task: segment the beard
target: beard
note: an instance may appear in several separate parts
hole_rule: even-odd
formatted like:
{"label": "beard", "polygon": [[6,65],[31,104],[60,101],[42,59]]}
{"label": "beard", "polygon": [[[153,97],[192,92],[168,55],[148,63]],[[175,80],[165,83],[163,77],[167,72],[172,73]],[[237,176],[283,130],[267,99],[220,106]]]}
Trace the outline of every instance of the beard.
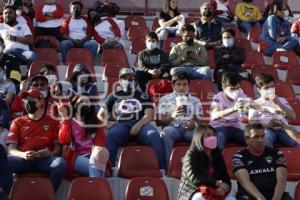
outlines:
{"label": "beard", "polygon": [[16,23],[16,19],[7,19],[6,17],[5,22],[6,24],[10,25],[14,25]]}

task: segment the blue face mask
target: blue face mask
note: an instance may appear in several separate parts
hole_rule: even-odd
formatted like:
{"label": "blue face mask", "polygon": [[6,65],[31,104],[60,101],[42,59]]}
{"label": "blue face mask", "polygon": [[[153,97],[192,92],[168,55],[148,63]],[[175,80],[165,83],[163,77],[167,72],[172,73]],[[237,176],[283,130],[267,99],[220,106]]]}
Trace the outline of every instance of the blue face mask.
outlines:
{"label": "blue face mask", "polygon": [[0,80],[3,80],[4,78],[4,71],[0,71]]}

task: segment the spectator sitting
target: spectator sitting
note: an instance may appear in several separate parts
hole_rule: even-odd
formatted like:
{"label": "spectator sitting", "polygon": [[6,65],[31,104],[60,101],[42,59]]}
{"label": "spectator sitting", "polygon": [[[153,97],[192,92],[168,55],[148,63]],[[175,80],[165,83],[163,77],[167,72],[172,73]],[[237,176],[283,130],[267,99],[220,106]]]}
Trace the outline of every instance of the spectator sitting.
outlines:
{"label": "spectator sitting", "polygon": [[124,43],[121,37],[121,31],[118,25],[113,18],[109,17],[105,17],[102,19],[99,13],[97,13],[94,9],[90,9],[88,12],[88,18],[90,22],[95,25],[94,26],[93,35],[96,41],[101,45],[102,49],[122,48],[124,47]]}
{"label": "spectator sitting", "polygon": [[169,59],[173,67],[176,67],[171,70],[171,75],[176,73],[182,71],[186,72],[190,79],[199,79],[212,80],[212,71],[208,65],[208,59],[206,49],[199,43],[195,39],[195,28],[191,25],[184,25],[182,28],[182,35],[183,41],[172,48],[169,57]]}
{"label": "spectator sitting", "polygon": [[214,19],[214,14],[210,3],[209,2],[205,2],[200,8],[200,12],[201,16],[200,20],[195,23],[196,37],[196,38],[199,42],[201,44],[207,48],[205,49],[210,49],[215,48],[215,47],[220,45],[221,41],[221,38],[222,24],[218,22]]}
{"label": "spectator sitting", "polygon": [[[9,167],[8,162],[6,150],[4,146],[0,144],[0,199],[5,200],[5,199],[9,199],[8,196],[10,194],[11,188],[13,184],[13,176]],[[6,144],[5,145],[6,147]]]}
{"label": "spectator sitting", "polygon": [[236,153],[233,157],[232,163],[233,167],[233,171],[238,183],[238,190],[236,196],[237,199],[242,200],[252,200],[256,199],[265,200],[270,199],[293,200],[285,190],[287,176],[286,163],[284,153],[276,149],[265,146],[265,137],[263,125],[251,121],[245,128],[245,140],[247,144],[247,148]]}
{"label": "spectator sitting", "polygon": [[170,67],[169,63],[168,54],[166,54],[163,50],[159,49],[158,44],[158,38],[155,32],[149,32],[146,36],[145,42],[146,44],[146,49],[138,53],[138,61],[137,80],[139,85],[142,91],[146,91],[146,85],[150,79],[168,78],[169,76],[169,67]]}
{"label": "spectator sitting", "polygon": [[224,26],[228,26],[233,21],[234,17],[234,15],[227,4],[226,5],[227,0],[212,0],[211,3],[211,5],[213,9],[213,11],[216,21],[220,23]]}
{"label": "spectator sitting", "polygon": [[184,16],[179,13],[177,6],[177,0],[165,0],[165,2],[163,8],[160,12],[159,15],[159,20],[158,20],[160,27],[155,31],[157,32],[160,44],[159,48],[160,46],[161,50],[163,48],[164,40],[168,37],[174,37],[178,35],[180,35],[180,30],[181,26],[184,24]]}
{"label": "spectator sitting", "polygon": [[46,64],[48,63],[44,64],[43,64],[39,70],[38,74],[45,76],[48,80],[49,85],[50,85],[54,82],[58,80],[58,76],[57,74],[56,67],[51,64]]}
{"label": "spectator sitting", "polygon": [[97,54],[98,49],[98,45],[96,41],[92,40],[91,39],[93,27],[89,24],[88,19],[81,15],[81,13],[83,8],[83,4],[79,1],[74,1],[69,4],[70,10],[70,16],[62,22],[61,31],[64,40],[61,43],[61,50],[62,62],[65,64],[68,51],[71,48],[85,48],[90,50],[94,58]]}
{"label": "spectator sitting", "polygon": [[[212,100],[211,106],[210,121],[210,125],[215,128],[216,133],[218,140],[218,148],[222,151],[226,147],[226,143],[230,141],[244,146],[244,133],[241,127],[241,112],[239,112],[243,106],[247,106],[250,100],[246,102],[247,97],[244,93],[240,86],[240,77],[234,73],[227,72],[222,75],[221,82],[223,91],[220,92],[215,95]],[[245,98],[245,102],[243,101]]]}
{"label": "spectator sitting", "polygon": [[272,56],[275,51],[279,49],[282,49],[286,51],[290,51],[294,49],[298,44],[297,40],[292,37],[291,36],[290,29],[290,25],[288,21],[284,19],[284,13],[286,9],[285,5],[281,4],[275,4],[274,9],[274,13],[268,17],[265,23],[264,23],[262,32],[260,37],[263,43],[265,43],[266,48],[263,49],[263,52],[268,56]]}
{"label": "spectator sitting", "polygon": [[269,3],[266,7],[263,14],[263,21],[262,19],[263,23],[268,17],[268,16],[273,14],[274,12],[274,6],[277,4],[284,4],[286,6],[287,10],[286,10],[284,15],[287,20],[289,21],[289,18],[293,18],[294,16],[289,6],[286,2],[288,1],[284,0],[273,0],[273,2]]}
{"label": "spectator sitting", "polygon": [[296,118],[295,112],[293,110],[286,99],[282,97],[278,97],[275,93],[275,85],[273,77],[270,75],[262,73],[255,77],[255,82],[261,97],[256,100],[255,99],[255,103],[261,106],[263,110],[250,109],[249,114],[249,119],[257,121],[262,124],[265,128],[266,146],[272,147],[274,143],[278,142],[286,146],[295,147],[297,146],[300,147],[300,143],[298,143],[291,138],[285,131],[281,124],[278,124],[278,120],[283,122],[287,124],[287,119],[292,120]]}
{"label": "spectator sitting", "polygon": [[261,12],[260,11],[258,7],[251,2],[254,0],[242,0],[242,2],[241,2],[236,5],[235,14],[237,18],[238,24],[238,26],[240,29],[241,30],[247,34],[249,33],[253,26],[254,27],[260,27],[260,21],[262,18]]}
{"label": "spectator sitting", "polygon": [[0,34],[4,41],[5,46],[4,53],[10,54],[14,56],[19,60],[21,64],[25,64],[30,65],[32,61],[36,60],[36,56],[34,52],[29,50],[29,45],[31,45],[33,41],[33,37],[31,32],[27,24],[25,23],[20,23],[16,21],[16,11],[14,7],[12,6],[6,6],[4,9],[3,13],[4,23],[1,24],[0,30]]}
{"label": "spectator sitting", "polygon": [[98,13],[102,13],[102,11],[103,7],[108,6],[109,6],[110,10],[108,11],[109,15],[114,15],[114,14],[119,12],[120,8],[116,3],[112,2],[111,2],[108,0],[97,0],[94,5],[93,8],[95,8],[95,9]]}
{"label": "spectator sitting", "polygon": [[200,120],[203,115],[203,111],[201,103],[198,98],[191,95],[188,90],[189,86],[189,80],[187,76],[184,72],[182,72],[172,76],[173,88],[174,92],[163,97],[159,100],[158,109],[158,124],[162,125],[163,127],[161,134],[162,142],[164,147],[165,157],[167,164],[168,164],[170,158],[174,143],[183,140],[191,142],[197,122],[200,122]]}
{"label": "spectator sitting", "polygon": [[39,3],[36,7],[35,17],[37,22],[36,31],[36,35],[50,35],[55,37],[59,40],[61,40],[62,36],[60,32],[60,27],[63,19],[64,9],[62,6],[57,3],[56,4],[56,0],[44,0],[44,3]]}
{"label": "spectator sitting", "polygon": [[42,94],[37,90],[33,89],[21,94],[21,97],[24,101],[26,110],[28,114],[13,121],[9,132],[8,141],[8,149],[9,155],[8,159],[9,165],[14,173],[19,173],[31,171],[41,172],[45,172],[49,173],[49,178],[53,185],[55,191],[57,191],[65,174],[66,167],[66,163],[64,159],[60,157],[61,153],[61,147],[58,141],[59,123],[51,118],[50,116],[44,114],[46,103]]}
{"label": "spectator sitting", "polygon": [[119,75],[119,80],[122,90],[116,91],[112,93],[107,97],[103,106],[98,113],[98,117],[102,124],[107,122],[107,118],[113,112],[116,117],[116,121],[113,125],[109,123],[105,124],[108,130],[107,135],[107,143],[106,147],[110,153],[110,160],[114,166],[115,164],[118,148],[127,143],[130,137],[135,137],[141,144],[150,146],[154,149],[158,158],[160,167],[162,169],[166,169],[162,144],[159,133],[158,133],[156,128],[150,124],[152,122],[154,115],[153,102],[149,99],[147,95],[136,90],[136,71],[131,67],[121,68]]}
{"label": "spectator sitting", "polygon": [[22,0],[23,4],[23,10],[24,14],[32,20],[34,19],[35,15],[34,4],[33,6],[32,0]]}
{"label": "spectator sitting", "polygon": [[105,137],[104,128],[97,128],[98,124],[96,113],[93,106],[91,102],[87,96],[75,96],[72,101],[74,114],[70,120],[69,118],[67,110],[64,104],[60,103],[59,107],[59,111],[63,118],[61,124],[61,128],[59,134],[59,139],[62,144],[70,145],[72,142],[72,146],[75,147],[75,156],[71,156],[67,158],[73,164],[67,168],[73,167],[74,171],[82,175],[93,177],[100,177],[104,176],[105,171],[107,162],[109,158],[109,153],[105,147]]}
{"label": "spectator sitting", "polygon": [[295,51],[298,55],[299,57],[300,55],[300,19],[299,19],[293,23],[291,29],[291,33],[292,37],[296,39],[298,41],[298,45],[295,49]]}
{"label": "spectator sitting", "polygon": [[226,72],[230,72],[238,74],[241,78],[241,79],[245,79],[251,81],[251,75],[245,69],[241,67],[241,65],[246,59],[246,54],[244,49],[240,48],[235,45],[235,31],[232,29],[228,29],[222,32],[222,41],[223,45],[214,49],[214,54],[215,58],[216,68],[214,71],[214,78],[217,82],[219,92],[220,91],[222,90],[221,78],[223,73]]}
{"label": "spectator sitting", "polygon": [[[179,188],[179,195],[178,200],[185,200],[189,199],[194,200],[217,199],[225,199],[231,188],[231,184],[229,176],[227,173],[225,163],[223,159],[221,151],[217,149],[217,139],[216,134],[214,130],[211,126],[207,125],[199,125],[196,129],[193,137],[191,145],[184,158],[182,170],[181,182]],[[200,190],[206,188],[213,189],[215,193],[211,194],[205,194]],[[231,198],[226,198],[226,200],[233,199]]]}

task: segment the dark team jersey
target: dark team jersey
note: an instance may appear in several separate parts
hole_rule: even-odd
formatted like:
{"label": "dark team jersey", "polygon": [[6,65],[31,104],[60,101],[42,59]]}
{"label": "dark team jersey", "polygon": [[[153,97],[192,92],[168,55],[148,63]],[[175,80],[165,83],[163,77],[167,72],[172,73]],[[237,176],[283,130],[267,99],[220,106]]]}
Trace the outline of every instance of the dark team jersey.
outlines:
{"label": "dark team jersey", "polygon": [[[236,153],[233,157],[232,163],[233,165],[233,174],[240,169],[245,169],[248,171],[249,175],[251,181],[264,196],[267,199],[272,199],[277,181],[276,178],[276,169],[280,167],[286,168],[286,163],[285,158],[283,152],[276,149],[271,149],[273,148],[266,147],[263,154],[259,156],[255,156],[249,153],[250,152],[246,149]],[[238,186],[237,199],[238,199],[244,195],[251,196],[238,182]]]}

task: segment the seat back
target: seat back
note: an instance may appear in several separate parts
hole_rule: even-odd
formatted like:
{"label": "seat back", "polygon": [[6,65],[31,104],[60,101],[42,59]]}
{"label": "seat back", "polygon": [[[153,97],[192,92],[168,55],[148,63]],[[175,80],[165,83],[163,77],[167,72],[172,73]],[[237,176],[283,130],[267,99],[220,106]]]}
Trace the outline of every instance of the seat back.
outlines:
{"label": "seat back", "polygon": [[178,43],[182,42],[182,38],[178,36],[176,37],[166,37],[168,38],[164,41],[163,50],[166,52],[170,52],[172,48],[178,44]]}
{"label": "seat back", "polygon": [[246,39],[237,39],[236,42],[236,46],[241,48],[245,50],[245,52],[250,51],[252,51],[252,47],[250,41]]}
{"label": "seat back", "polygon": [[275,81],[276,82],[280,81],[279,80],[279,78],[276,68],[272,67],[274,66],[268,65],[256,65],[258,66],[254,66],[251,71],[252,79],[255,80],[255,77],[261,73],[263,73],[271,75]]}
{"label": "seat back", "polygon": [[80,177],[75,179],[74,179],[71,184],[68,195],[68,200],[113,200],[112,192],[109,184],[106,178],[90,177]]}
{"label": "seat back", "polygon": [[281,81],[279,81],[275,83],[275,87],[276,93],[277,96],[286,98],[287,99],[295,99],[296,97],[294,90],[291,84],[292,83]]}
{"label": "seat back", "polygon": [[35,50],[34,50],[37,56],[37,60],[38,60],[46,62],[46,61],[49,62],[55,63],[55,65],[59,65],[60,63],[58,55],[56,49],[52,48],[35,48]]}
{"label": "seat back", "polygon": [[121,65],[117,63],[116,64],[114,63],[107,63],[104,68],[103,76],[103,80],[107,80],[109,78],[118,78],[119,76],[119,72],[124,66]]}
{"label": "seat back", "polygon": [[117,78],[106,77],[108,78],[106,80],[102,82],[104,85],[105,90],[104,88],[105,97],[109,95],[113,92],[118,90],[119,89],[120,89],[119,79]]}
{"label": "seat back", "polygon": [[119,163],[119,177],[128,178],[147,176],[150,177],[161,177],[162,175],[160,171],[158,158],[157,157],[154,150],[150,147],[146,146],[128,146],[130,147],[126,147],[121,151]]}
{"label": "seat back", "polygon": [[134,39],[132,42],[130,49],[130,53],[133,54],[137,54],[141,51],[145,49],[146,49],[146,47],[145,38],[136,38],[138,39]]}
{"label": "seat back", "polygon": [[42,200],[40,199],[47,200],[55,200],[56,198],[54,190],[52,185],[49,179],[48,178],[36,177],[25,177],[21,178],[18,178],[14,184],[11,190],[10,197],[11,200]]}
{"label": "seat back", "polygon": [[160,27],[158,20],[158,19],[156,16],[153,20],[151,28],[152,31],[156,31],[156,29]]}
{"label": "seat back", "polygon": [[131,26],[128,31],[127,33],[127,37],[129,41],[132,41],[138,39],[145,39],[146,35],[149,33],[149,29],[147,27],[141,26]]}
{"label": "seat back", "polygon": [[231,179],[235,179],[235,178],[233,174],[232,161],[233,155],[237,153],[239,151],[243,149],[243,147],[228,147],[224,149],[222,153],[224,161],[225,161],[227,172],[228,174]]}
{"label": "seat back", "polygon": [[214,87],[213,82],[212,82],[208,80],[191,80],[189,86],[189,92],[200,99],[212,99],[215,93],[214,91]]}
{"label": "seat back", "polygon": [[66,71],[65,79],[68,81],[70,80],[75,66],[77,64],[83,64],[85,65],[92,76],[93,80],[96,80],[96,77],[94,76],[95,74],[96,76],[94,67],[91,63],[87,63],[83,62],[84,63],[69,63],[69,64]]}
{"label": "seat back", "polygon": [[214,50],[207,50],[208,62],[210,68],[215,69],[216,67],[215,58],[214,54]]}
{"label": "seat back", "polygon": [[42,39],[43,40],[48,40],[52,48],[56,49],[56,51],[59,51],[59,43],[57,39],[56,38],[56,37],[49,35],[42,35],[40,36],[36,36],[34,40],[35,40],[35,43]]}
{"label": "seat back", "polygon": [[292,84],[296,85],[300,85],[300,75],[299,77],[300,71],[300,67],[289,67],[287,71],[286,80],[287,81],[291,83]]}
{"label": "seat back", "polygon": [[299,157],[300,153],[300,148],[286,147],[280,147],[282,148],[278,148],[285,154],[285,158],[287,163],[287,180],[292,181],[296,181],[300,180],[300,162],[298,162]]}
{"label": "seat back", "polygon": [[260,35],[262,31],[262,29],[258,27],[253,27],[248,34],[247,39],[250,41],[254,43],[259,43],[260,39]]}
{"label": "seat back", "polygon": [[108,63],[117,63],[124,66],[124,67],[129,66],[129,64],[128,60],[127,55],[124,49],[105,49],[104,51],[103,49],[101,60],[101,65],[105,66]]}
{"label": "seat back", "polygon": [[163,180],[158,178],[152,177],[138,177],[136,178],[130,179],[127,186],[125,196],[125,200],[169,200],[168,191],[166,186]]}
{"label": "seat back", "polygon": [[183,159],[186,153],[189,148],[189,146],[177,146],[179,147],[174,147],[170,158],[167,174],[168,177],[172,177],[175,178],[180,179],[182,171]]}
{"label": "seat back", "polygon": [[92,54],[90,50],[85,48],[71,48],[70,50],[69,48],[66,59],[66,64],[68,65],[72,63],[89,63],[93,65],[94,63],[94,59]]}
{"label": "seat back", "polygon": [[276,68],[283,69],[287,69],[289,67],[294,66],[298,66],[299,64],[296,53],[292,51],[275,51],[272,57],[273,64]]}
{"label": "seat back", "polygon": [[141,16],[136,16],[130,15],[126,17],[125,22],[125,29],[127,30],[131,29],[129,28],[133,26],[147,27],[145,21],[145,19]]}
{"label": "seat back", "polygon": [[58,75],[57,69],[55,63],[51,62],[53,61],[48,61],[38,60],[37,61],[33,61],[30,66],[28,74],[29,79],[30,78],[36,75],[36,73],[37,75],[39,71],[42,66],[42,65],[46,64],[50,64],[54,66],[55,66],[57,77]]}
{"label": "seat back", "polygon": [[251,69],[253,67],[258,65],[259,66],[265,65],[264,62],[263,56],[260,52],[252,51],[247,51],[246,49],[246,59],[242,65],[242,67],[249,69]]}
{"label": "seat back", "polygon": [[251,82],[245,80],[241,80],[240,85],[244,92],[247,96],[253,99],[255,99],[255,95],[256,96],[254,91],[252,83],[249,83]]}
{"label": "seat back", "polygon": [[292,125],[300,125],[300,101],[299,99],[295,99],[293,100],[289,100],[289,102],[288,100],[289,104],[296,114],[296,119],[294,120],[289,120],[289,124]]}

